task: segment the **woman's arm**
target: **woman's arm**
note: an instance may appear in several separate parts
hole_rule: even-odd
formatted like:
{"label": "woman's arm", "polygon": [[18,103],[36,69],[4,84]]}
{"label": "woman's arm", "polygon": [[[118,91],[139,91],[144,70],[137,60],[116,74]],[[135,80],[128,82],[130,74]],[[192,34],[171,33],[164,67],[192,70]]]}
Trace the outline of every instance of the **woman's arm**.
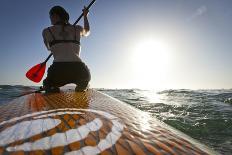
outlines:
{"label": "woman's arm", "polygon": [[88,19],[87,15],[88,16],[89,11],[85,6],[84,9],[81,11],[83,11],[84,21],[84,34],[83,32],[84,36],[88,36],[90,33],[90,28]]}
{"label": "woman's arm", "polygon": [[50,50],[49,42],[47,41],[46,37],[47,31],[46,33],[47,29],[44,29],[42,33],[44,43],[47,49]]}

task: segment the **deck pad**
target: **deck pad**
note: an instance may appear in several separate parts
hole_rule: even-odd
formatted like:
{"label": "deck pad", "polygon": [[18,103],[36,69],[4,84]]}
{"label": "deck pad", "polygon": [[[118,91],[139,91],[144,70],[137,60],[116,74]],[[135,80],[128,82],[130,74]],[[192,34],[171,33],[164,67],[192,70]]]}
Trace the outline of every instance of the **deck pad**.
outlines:
{"label": "deck pad", "polygon": [[69,155],[76,154],[137,154],[141,155],[146,154],[194,154],[218,154],[189,137],[163,123],[152,117],[148,114],[132,107],[113,98],[94,90],[89,90],[85,92],[66,92],[50,94],[34,94],[21,97],[9,103],[0,106],[0,154],[65,154]]}

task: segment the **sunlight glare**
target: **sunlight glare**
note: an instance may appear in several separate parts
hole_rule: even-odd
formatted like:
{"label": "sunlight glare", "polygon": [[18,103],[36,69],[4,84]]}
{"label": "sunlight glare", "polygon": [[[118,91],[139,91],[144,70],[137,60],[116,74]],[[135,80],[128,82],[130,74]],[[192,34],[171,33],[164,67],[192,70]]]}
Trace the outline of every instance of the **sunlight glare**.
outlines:
{"label": "sunlight glare", "polygon": [[152,89],[156,88],[160,88],[163,80],[165,79],[165,75],[170,65],[171,55],[171,50],[170,45],[169,45],[165,42],[160,40],[150,39],[146,39],[134,47],[132,59],[132,65],[134,69],[134,75],[135,77],[134,82],[140,85],[140,88],[152,88]]}

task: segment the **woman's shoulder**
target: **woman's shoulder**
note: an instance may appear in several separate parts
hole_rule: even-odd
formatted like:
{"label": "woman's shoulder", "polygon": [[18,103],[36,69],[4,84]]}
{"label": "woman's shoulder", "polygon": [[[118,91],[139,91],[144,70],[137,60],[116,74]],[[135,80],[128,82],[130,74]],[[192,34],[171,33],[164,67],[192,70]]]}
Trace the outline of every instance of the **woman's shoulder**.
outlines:
{"label": "woman's shoulder", "polygon": [[44,28],[42,31],[42,36],[46,38],[50,36],[53,31],[54,33],[55,26],[51,26]]}
{"label": "woman's shoulder", "polygon": [[45,28],[41,31],[44,33],[48,32],[50,28],[51,29],[55,26],[50,26]]}
{"label": "woman's shoulder", "polygon": [[47,27],[43,29],[42,33],[43,35],[46,34],[56,31],[57,29],[61,29],[59,27],[59,25],[53,25],[48,27]]}
{"label": "woman's shoulder", "polygon": [[48,32],[48,26],[46,29],[45,27],[42,31],[42,35],[45,36]]}

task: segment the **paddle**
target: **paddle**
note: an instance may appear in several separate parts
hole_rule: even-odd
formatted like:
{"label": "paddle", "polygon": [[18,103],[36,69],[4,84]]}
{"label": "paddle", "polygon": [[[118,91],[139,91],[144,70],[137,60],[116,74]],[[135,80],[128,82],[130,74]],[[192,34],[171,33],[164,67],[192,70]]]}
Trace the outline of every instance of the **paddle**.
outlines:
{"label": "paddle", "polygon": [[32,91],[28,92],[15,96],[10,96],[13,97],[20,97],[31,94],[36,93],[42,93],[40,92],[45,90],[44,89],[43,87],[40,87],[39,90]]}
{"label": "paddle", "polygon": [[50,58],[52,55],[53,54],[50,54],[45,61],[41,63],[36,65],[33,67],[26,73],[26,77],[32,81],[37,83],[40,82],[44,74],[46,67],[46,63]]}
{"label": "paddle", "polygon": [[[48,61],[52,55],[52,52],[46,59],[45,61],[32,67],[28,72],[27,70],[26,76],[28,79],[32,81],[37,83],[40,82],[43,77],[43,76],[45,72],[47,60]],[[83,16],[83,12],[79,17],[74,23],[73,25],[76,25]],[[87,7],[87,9],[91,9],[89,8],[94,4],[96,0],[93,0]]]}

